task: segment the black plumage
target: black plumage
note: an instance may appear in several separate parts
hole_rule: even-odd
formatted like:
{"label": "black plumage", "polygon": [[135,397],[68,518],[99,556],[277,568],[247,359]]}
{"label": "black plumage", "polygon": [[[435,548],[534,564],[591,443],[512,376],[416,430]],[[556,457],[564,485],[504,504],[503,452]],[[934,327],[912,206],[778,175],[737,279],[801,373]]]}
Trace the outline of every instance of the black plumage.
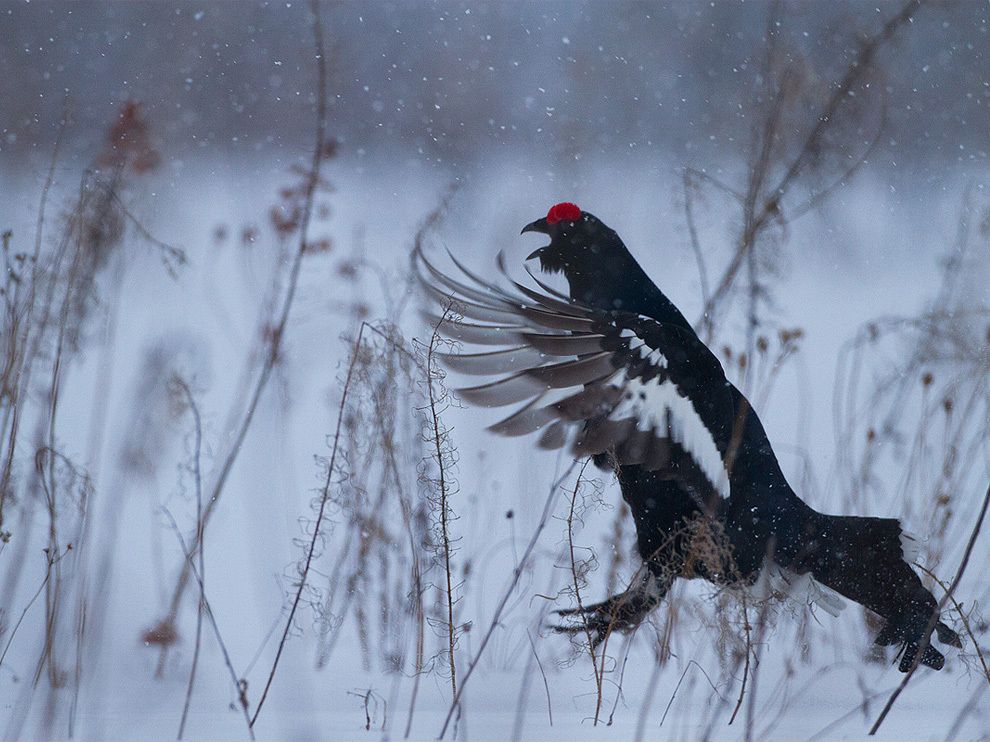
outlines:
{"label": "black plumage", "polygon": [[[743,394],[727,379],[721,364],[674,305],[649,278],[612,229],[572,204],[559,204],[522,231],[548,234],[551,243],[531,254],[546,272],[564,274],[570,295],[560,294],[533,275],[537,290],[510,280],[499,255],[499,266],[511,289],[481,278],[458,263],[464,279],[451,279],[418,254],[422,283],[435,299],[449,305],[458,318],[441,323],[441,331],[466,343],[498,347],[502,349],[449,355],[444,359],[453,370],[497,378],[459,391],[466,401],[486,406],[518,405],[516,411],[490,428],[503,435],[540,434],[536,444],[546,449],[569,445],[575,454],[592,456],[597,466],[614,469],[635,523],[644,568],[629,590],[583,610],[581,631],[588,625],[600,640],[609,630],[633,628],[660,603],[675,577],[701,577],[719,584],[797,595],[834,614],[843,606],[836,593],[872,609],[884,622],[877,644],[902,644],[900,670],[908,670],[938,606],[910,566],[904,550],[913,544],[895,519],[825,515],[805,504],[788,484],[757,414]],[[920,661],[936,670],[944,666],[943,654],[927,645]],[[934,624],[939,640],[959,647],[958,636],[940,620]]]}

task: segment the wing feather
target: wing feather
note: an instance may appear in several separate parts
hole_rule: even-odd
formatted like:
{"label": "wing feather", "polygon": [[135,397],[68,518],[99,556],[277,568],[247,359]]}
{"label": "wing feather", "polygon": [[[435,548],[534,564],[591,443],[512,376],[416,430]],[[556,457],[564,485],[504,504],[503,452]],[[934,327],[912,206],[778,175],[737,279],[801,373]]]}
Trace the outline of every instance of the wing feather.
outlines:
{"label": "wing feather", "polygon": [[546,354],[554,356],[580,356],[605,350],[603,343],[605,336],[600,334],[581,334],[557,335],[527,332],[521,333],[521,339]]}
{"label": "wing feather", "polygon": [[552,407],[544,406],[542,394],[528,403],[508,417],[492,425],[487,429],[493,432],[510,437],[522,436],[534,432],[559,419],[553,412]]}
{"label": "wing feather", "polygon": [[601,352],[585,358],[531,368],[527,373],[534,378],[542,382],[549,388],[563,388],[593,383],[615,374],[617,370],[613,364],[613,354],[608,352]]}
{"label": "wing feather", "polygon": [[546,353],[531,345],[525,345],[498,351],[471,354],[451,353],[436,353],[437,357],[452,370],[469,375],[487,375],[507,373],[531,368],[546,361],[548,357]]}
{"label": "wing feather", "polygon": [[546,385],[533,378],[526,370],[486,384],[456,390],[458,395],[470,403],[486,407],[498,407],[518,403],[539,395],[547,389]]}
{"label": "wing feather", "polygon": [[435,327],[445,337],[462,342],[477,345],[515,345],[522,341],[520,333],[532,329],[525,326],[513,325],[506,326],[488,325],[479,325],[465,322],[427,312],[421,312],[423,319],[431,327]]}
{"label": "wing feather", "polygon": [[[441,355],[441,360],[454,371],[497,377],[487,383],[458,390],[459,395],[470,403],[492,407],[522,405],[488,429],[501,435],[517,436],[540,432],[538,447],[555,450],[568,444],[576,455],[611,454],[621,464],[636,464],[677,482],[701,504],[710,504],[713,497],[728,497],[728,485],[722,450],[698,409],[699,400],[684,396],[697,387],[698,356],[685,355],[684,345],[693,335],[683,328],[666,326],[649,317],[628,312],[604,312],[577,303],[532,276],[540,290],[528,288],[509,277],[500,252],[497,265],[518,296],[481,277],[450,256],[470,284],[450,278],[422,259],[429,276],[419,275],[432,298],[452,303],[453,310],[484,325],[455,321],[442,323],[441,332],[465,342],[502,348],[488,352]],[[702,372],[721,367],[704,356]]]}

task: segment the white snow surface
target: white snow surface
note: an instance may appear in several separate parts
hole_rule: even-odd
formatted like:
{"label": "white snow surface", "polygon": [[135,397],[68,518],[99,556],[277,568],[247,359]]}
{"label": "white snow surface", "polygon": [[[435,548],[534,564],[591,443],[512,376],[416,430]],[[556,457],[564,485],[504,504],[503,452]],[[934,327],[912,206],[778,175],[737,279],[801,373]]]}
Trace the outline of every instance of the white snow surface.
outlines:
{"label": "white snow surface", "polygon": [[[666,608],[633,636],[611,638],[601,720],[594,727],[595,685],[587,652],[546,629],[552,608],[574,605],[571,596],[546,601],[569,586],[565,523],[569,496],[558,493],[550,518],[472,676],[464,678],[539,519],[550,484],[569,462],[555,454],[535,452],[530,439],[501,440],[483,431],[495,419],[486,410],[450,409],[446,419],[458,449],[454,567],[463,592],[457,607],[459,680],[464,690],[457,740],[617,740],[644,739],[746,739],[782,740],[861,739],[900,678],[891,656],[868,662],[871,638],[858,607],[850,604],[837,618],[804,609],[776,611],[763,639],[752,713],[746,703],[732,727],[727,722],[739,692],[740,671],[727,675],[717,628],[707,623],[716,590],[700,582],[678,583],[669,599],[679,605],[668,662],[653,676],[655,638],[665,630]],[[262,224],[278,187],[287,181],[283,163],[235,162],[169,164],[130,199],[136,214],[154,235],[187,248],[190,264],[172,281],[149,249],[131,241],[109,356],[96,342],[66,374],[59,443],[68,456],[85,463],[94,475],[95,543],[112,547],[99,648],[87,657],[74,734],[77,739],[152,740],[175,738],[192,657],[196,604],[188,599],[179,615],[180,641],[156,679],[157,652],[139,639],[164,613],[182,554],[161,510],[166,506],[189,535],[196,511],[186,463],[191,448],[187,419],[169,420],[157,467],[138,482],[120,477],[119,460],[135,411],[143,357],[156,345],[192,383],[204,415],[204,467],[212,472],[232,432],[227,412],[242,398],[241,370],[256,339],[258,314],[278,252],[267,230],[253,247],[211,242],[216,225]],[[207,592],[216,620],[253,708],[272,664],[311,506],[324,472],[312,459],[328,455],[349,345],[340,336],[356,330],[346,306],[366,303],[370,319],[385,311],[379,275],[369,270],[352,279],[341,267],[350,259],[371,261],[387,270],[385,284],[398,286],[417,226],[447,187],[447,174],[412,161],[398,165],[345,155],[326,169],[336,188],[330,219],[312,229],[336,238],[332,255],[308,257],[279,365],[209,529],[205,554]],[[957,190],[938,191],[893,199],[866,175],[845,188],[827,210],[795,224],[788,238],[789,269],[777,288],[780,314],[807,339],[759,411],[792,485],[810,500],[808,482],[829,479],[837,446],[831,425],[834,366],[842,344],[874,316],[913,311],[937,289],[937,269],[957,211]],[[457,193],[433,243],[447,245],[477,269],[490,269],[497,249],[510,248],[520,261],[533,247],[518,229],[558,201],[572,197],[618,231],[662,287],[690,318],[701,309],[696,271],[673,197],[680,187],[672,166],[628,158],[566,165],[495,157]],[[325,668],[317,669],[316,615],[307,604],[299,615],[256,729],[258,739],[319,740],[402,739],[414,685],[408,628],[382,634],[376,614],[365,616],[370,654],[349,612]],[[944,672],[918,671],[876,739],[942,740],[969,698],[976,699],[955,739],[990,739],[990,693],[955,650],[945,647]],[[47,680],[32,689],[44,599],[32,606],[0,669],[0,725],[9,739],[68,738],[64,711],[46,725]],[[206,628],[186,738],[218,741],[247,737],[236,696],[210,628]],[[632,554],[628,517],[620,544],[613,543],[613,509],[584,511],[575,538],[583,558],[594,546],[600,565],[581,592],[586,604],[606,597],[606,566],[613,553]],[[452,696],[444,657],[420,678],[409,739],[436,739]],[[23,194],[23,201],[0,199],[0,225],[29,236],[44,169],[41,161],[29,178],[0,171],[0,192]],[[44,519],[15,526],[15,537],[34,539],[19,590],[1,600],[17,616],[43,580]],[[334,504],[314,578],[324,590],[348,531],[345,506]],[[871,515],[898,516],[923,539],[934,524],[912,521],[912,507],[894,495],[898,472],[889,470],[890,496],[865,504]],[[990,590],[983,547],[959,590],[966,602]],[[93,401],[106,404],[105,440],[93,459]],[[381,656],[390,641],[407,650],[403,672],[392,672]],[[727,225],[713,212],[703,225],[703,238],[717,246]],[[834,490],[821,487],[814,508],[833,513],[843,506]],[[408,310],[402,324],[409,335],[426,341],[430,334]],[[427,657],[443,649],[444,636],[427,626]],[[705,459],[705,445],[685,422],[679,433]],[[603,501],[616,509],[620,498],[614,482],[603,478]],[[71,193],[76,175],[68,172],[58,183],[57,197]],[[957,565],[963,543],[941,560],[945,574]],[[620,583],[635,572],[636,561],[627,557],[619,569]],[[741,319],[730,321],[729,335],[741,337]],[[400,523],[393,523],[395,544],[404,544]],[[367,732],[364,698],[373,691]]]}

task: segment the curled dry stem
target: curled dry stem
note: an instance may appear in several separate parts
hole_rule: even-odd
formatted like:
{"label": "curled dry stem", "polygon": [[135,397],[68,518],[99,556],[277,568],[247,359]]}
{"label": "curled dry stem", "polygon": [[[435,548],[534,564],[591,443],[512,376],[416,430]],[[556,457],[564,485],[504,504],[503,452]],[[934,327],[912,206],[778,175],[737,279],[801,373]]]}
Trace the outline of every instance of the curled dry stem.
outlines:
{"label": "curled dry stem", "polygon": [[249,725],[253,729],[271,687],[300,603],[315,553],[327,504],[330,500],[331,486],[335,469],[346,403],[359,353],[366,324],[362,323],[353,347],[351,356],[338,410],[338,417],[329,461],[319,503],[319,507],[307,551],[304,565],[301,569],[296,590],[272,666],[269,672],[265,686]]}

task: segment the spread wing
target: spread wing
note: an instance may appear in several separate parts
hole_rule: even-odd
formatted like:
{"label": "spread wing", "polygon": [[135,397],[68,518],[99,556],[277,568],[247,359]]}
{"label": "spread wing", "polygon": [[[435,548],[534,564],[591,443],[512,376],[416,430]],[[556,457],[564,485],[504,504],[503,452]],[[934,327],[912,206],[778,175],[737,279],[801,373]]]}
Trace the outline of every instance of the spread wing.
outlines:
{"label": "spread wing", "polygon": [[487,378],[484,382],[456,390],[460,398],[484,407],[512,407],[511,412],[489,428],[507,437],[539,433],[538,446],[549,450],[567,446],[577,455],[610,454],[619,465],[638,465],[677,481],[705,507],[730,494],[725,464],[713,433],[689,396],[713,362],[724,379],[714,355],[701,361],[690,350],[697,337],[681,328],[665,326],[650,317],[628,312],[604,312],[574,302],[533,277],[538,291],[509,279],[501,254],[497,265],[511,287],[507,289],[476,275],[452,258],[464,277],[453,279],[417,254],[418,276],[426,292],[446,310],[441,314],[427,312],[427,318],[444,335],[468,346],[485,346],[442,356],[442,361],[453,371]]}

